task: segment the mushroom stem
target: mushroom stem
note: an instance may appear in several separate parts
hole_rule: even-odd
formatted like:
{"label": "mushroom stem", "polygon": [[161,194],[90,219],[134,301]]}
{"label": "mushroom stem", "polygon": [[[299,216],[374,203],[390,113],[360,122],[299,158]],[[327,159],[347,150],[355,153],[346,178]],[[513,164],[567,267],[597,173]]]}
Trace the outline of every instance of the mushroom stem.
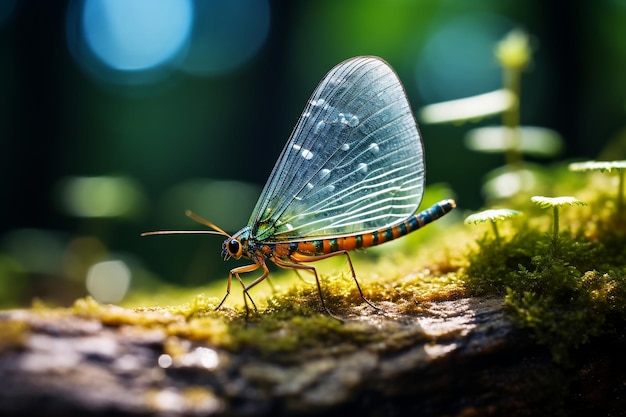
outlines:
{"label": "mushroom stem", "polygon": [[618,180],[618,184],[617,207],[617,213],[618,217],[621,217],[623,211],[624,203],[623,199],[624,195],[624,170],[619,170],[618,175],[619,173]]}
{"label": "mushroom stem", "polygon": [[493,219],[491,221],[493,232],[495,236],[495,238],[498,243],[500,242],[500,238],[497,226],[496,221],[497,220]]}

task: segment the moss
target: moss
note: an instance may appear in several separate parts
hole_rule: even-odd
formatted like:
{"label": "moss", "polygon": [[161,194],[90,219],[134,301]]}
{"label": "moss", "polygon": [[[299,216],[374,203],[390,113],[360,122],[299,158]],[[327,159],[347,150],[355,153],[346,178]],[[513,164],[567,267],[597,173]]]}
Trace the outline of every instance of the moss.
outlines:
{"label": "moss", "polygon": [[626,237],[614,228],[611,233],[606,226],[591,239],[586,235],[584,226],[593,220],[579,218],[581,227],[575,233],[570,230],[555,236],[541,231],[527,222],[521,226],[519,232],[499,244],[490,238],[484,237],[478,240],[475,248],[468,254],[469,266],[462,271],[469,290],[474,294],[499,294],[505,296],[505,302],[513,320],[521,327],[530,330],[533,336],[539,343],[549,347],[555,361],[566,364],[574,351],[593,337],[604,333],[618,320],[626,320],[626,270],[624,245]]}
{"label": "moss", "polygon": [[[256,288],[251,292],[260,310],[246,314],[243,303],[215,311],[219,298],[200,294],[190,302],[177,305],[130,308],[100,304],[90,297],[78,299],[70,309],[60,309],[65,314],[72,314],[98,320],[108,326],[133,326],[163,331],[165,337],[164,352],[174,357],[180,349],[176,349],[176,340],[190,340],[229,350],[252,349],[262,355],[281,353],[296,353],[302,349],[331,346],[335,349],[349,349],[379,340],[401,345],[407,341],[388,339],[389,334],[382,332],[372,332],[372,328],[351,318],[385,315],[415,314],[421,312],[425,302],[441,299],[457,298],[466,294],[463,284],[455,271],[459,268],[449,264],[441,265],[431,260],[430,269],[418,269],[419,261],[400,257],[374,263],[385,272],[384,278],[363,273],[358,278],[365,297],[379,306],[379,310],[370,307],[363,300],[351,275],[346,272],[335,275],[319,274],[325,303],[334,314],[345,319],[343,323],[324,313],[321,307],[318,290],[311,277],[303,276],[306,284],[294,277],[287,279],[279,278],[276,292],[263,297],[269,286],[257,293]],[[358,271],[368,271],[368,261],[358,261]],[[233,287],[234,296],[240,288]],[[338,264],[340,270],[346,265]]]}
{"label": "moss", "polygon": [[133,310],[109,304],[105,305],[99,303],[89,296],[75,301],[74,305],[69,309],[68,313],[89,318],[96,319],[109,326],[114,326],[131,325],[143,327],[160,327],[182,322],[184,317],[174,314],[167,309],[162,308],[142,309]]}
{"label": "moss", "polygon": [[468,253],[468,267],[463,270],[463,279],[471,293],[478,295],[492,294],[505,295],[507,286],[514,285],[517,281],[516,272],[521,267],[530,268],[532,258],[536,252],[536,242],[542,237],[542,233],[527,227],[522,227],[520,231],[506,241],[498,241],[489,236],[485,235],[477,241],[477,247]]}

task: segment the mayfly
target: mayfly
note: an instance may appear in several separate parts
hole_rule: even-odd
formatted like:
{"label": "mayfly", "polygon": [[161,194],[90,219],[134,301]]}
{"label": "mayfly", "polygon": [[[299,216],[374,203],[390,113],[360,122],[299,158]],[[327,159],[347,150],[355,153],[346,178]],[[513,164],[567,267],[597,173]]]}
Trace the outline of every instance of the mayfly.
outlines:
{"label": "mayfly", "polygon": [[[418,128],[402,84],[393,69],[383,60],[377,57],[366,56],[349,59],[335,66],[323,79],[314,91],[278,159],[246,226],[232,236],[207,220],[187,211],[188,216],[211,229],[204,231],[171,231],[149,232],[142,235],[180,233],[210,233],[226,236],[221,253],[223,260],[245,258],[252,260],[251,264],[234,268],[229,272],[226,293],[216,309],[221,307],[229,295],[233,276],[242,286],[247,310],[247,298],[256,307],[249,294],[249,290],[269,276],[268,259],[280,267],[313,272],[323,310],[332,316],[325,303],[317,271],[308,263],[340,255],[345,256],[357,288],[363,300],[374,307],[365,297],[356,278],[349,251],[379,245],[410,233],[450,212],[456,206],[453,200],[443,200],[421,212],[417,212],[424,192],[425,170],[423,146]],[[262,269],[262,274],[246,286],[240,274],[254,271]]]}

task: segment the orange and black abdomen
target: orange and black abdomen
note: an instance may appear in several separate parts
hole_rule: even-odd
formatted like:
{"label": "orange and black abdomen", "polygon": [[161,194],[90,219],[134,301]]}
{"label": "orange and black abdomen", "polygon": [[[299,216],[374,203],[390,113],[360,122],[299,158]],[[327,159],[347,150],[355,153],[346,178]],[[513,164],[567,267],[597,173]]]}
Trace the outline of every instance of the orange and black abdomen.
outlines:
{"label": "orange and black abdomen", "polygon": [[270,249],[275,255],[281,258],[296,253],[311,256],[321,255],[344,250],[348,251],[361,248],[366,248],[378,245],[399,238],[432,222],[446,214],[456,207],[454,200],[442,200],[427,209],[415,214],[397,225],[390,227],[367,233],[334,238],[303,241],[277,244]]}

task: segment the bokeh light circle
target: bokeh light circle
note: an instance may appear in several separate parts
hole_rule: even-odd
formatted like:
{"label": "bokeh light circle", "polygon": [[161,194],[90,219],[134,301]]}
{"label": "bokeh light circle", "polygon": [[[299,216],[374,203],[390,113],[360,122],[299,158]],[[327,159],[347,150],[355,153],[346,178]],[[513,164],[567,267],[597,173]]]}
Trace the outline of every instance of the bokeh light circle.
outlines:
{"label": "bokeh light circle", "polygon": [[191,74],[203,76],[210,76],[223,74],[234,70],[249,61],[258,51],[264,43],[268,35],[270,26],[270,8],[267,0],[230,0],[226,1],[212,0],[194,2],[195,8],[193,29],[187,54],[181,65],[181,69]]}
{"label": "bokeh light circle", "polygon": [[495,44],[514,26],[510,20],[496,14],[478,13],[452,19],[437,27],[422,50],[417,62],[416,71],[416,84],[425,103],[432,103],[476,95],[501,88],[502,81],[501,72],[494,55]]}
{"label": "bokeh light circle", "polygon": [[152,0],[90,0],[85,2],[82,19],[82,29],[87,43],[97,57],[112,68],[122,70],[143,70],[162,64],[180,51],[188,37],[193,14],[190,2],[183,0],[159,0],[157,4]]}
{"label": "bokeh light circle", "polygon": [[130,285],[131,277],[131,272],[127,265],[121,260],[111,260],[97,263],[91,266],[88,271],[85,284],[90,295],[100,302],[107,303],[119,302],[126,294]]}
{"label": "bokeh light circle", "polygon": [[110,84],[145,84],[161,80],[171,73],[174,68],[172,64],[184,58],[193,23],[194,8],[191,0],[108,0],[77,0],[70,4],[66,22],[68,46],[75,59],[86,72],[99,81]]}

